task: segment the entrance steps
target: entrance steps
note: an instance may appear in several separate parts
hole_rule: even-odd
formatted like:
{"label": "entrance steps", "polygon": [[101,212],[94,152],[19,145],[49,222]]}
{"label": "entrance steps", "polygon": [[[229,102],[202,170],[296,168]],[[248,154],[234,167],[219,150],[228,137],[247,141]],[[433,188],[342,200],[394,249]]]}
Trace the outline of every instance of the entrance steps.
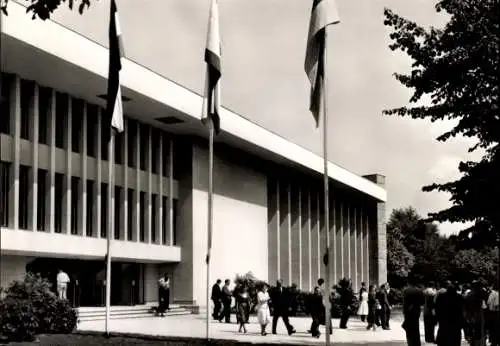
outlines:
{"label": "entrance steps", "polygon": [[[127,306],[112,306],[110,310],[110,319],[128,319],[149,317],[154,316],[154,312],[153,307],[157,306],[157,304],[151,303],[150,304]],[[75,309],[78,316],[78,322],[105,320],[106,312],[105,307],[80,307]],[[174,304],[170,304],[170,310],[164,315],[168,316],[177,315],[184,315],[191,314],[194,307]]]}

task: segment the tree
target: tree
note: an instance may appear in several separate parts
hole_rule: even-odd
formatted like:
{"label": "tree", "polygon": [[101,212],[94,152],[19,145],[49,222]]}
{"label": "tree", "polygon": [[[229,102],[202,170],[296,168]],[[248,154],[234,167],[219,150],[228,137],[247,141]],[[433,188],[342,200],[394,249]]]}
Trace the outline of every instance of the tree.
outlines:
{"label": "tree", "polygon": [[473,280],[482,279],[491,284],[497,276],[496,271],[498,263],[498,249],[492,248],[486,248],[481,250],[471,249],[466,249],[458,251],[453,259],[453,266],[454,270],[453,275],[456,280],[469,282]]}
{"label": "tree", "polygon": [[[66,0],[25,0],[25,2],[31,3],[27,8],[26,12],[31,14],[33,19],[39,18],[43,20],[49,19],[51,14],[60,6],[62,2],[66,3]],[[74,4],[78,2],[80,3],[78,7],[79,13],[83,14],[84,10],[90,6],[90,0],[69,0],[67,1],[69,9],[73,9]],[[7,9],[9,0],[0,0],[0,9],[5,15],[9,15]]]}
{"label": "tree", "polygon": [[[444,11],[449,15],[449,20],[443,29],[430,28],[426,29],[398,15],[389,9],[384,9],[385,19],[384,24],[392,28],[390,49],[405,52],[413,61],[410,74],[395,74],[396,80],[414,92],[409,101],[411,105],[383,111],[387,115],[409,116],[414,119],[443,120],[456,120],[456,124],[452,129],[440,135],[436,140],[444,142],[458,135],[474,138],[476,142],[468,151],[472,152],[481,149],[485,152],[478,162],[461,162],[458,168],[462,175],[458,180],[440,184],[435,183],[424,187],[423,191],[440,191],[450,193],[452,206],[447,209],[429,214],[428,221],[473,222],[473,226],[463,231],[467,234],[474,233],[486,244],[496,240],[500,242],[500,180],[498,176],[500,169],[500,112],[499,108],[500,80],[499,42],[500,38],[500,2],[496,0],[439,0],[435,7],[437,12]],[[416,105],[425,96],[430,97],[431,105]]]}

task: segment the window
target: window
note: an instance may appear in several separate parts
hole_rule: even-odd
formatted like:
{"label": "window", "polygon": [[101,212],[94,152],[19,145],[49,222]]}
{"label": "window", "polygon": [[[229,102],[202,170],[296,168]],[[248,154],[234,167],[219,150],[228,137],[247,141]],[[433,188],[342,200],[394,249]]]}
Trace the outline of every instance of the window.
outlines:
{"label": "window", "polygon": [[62,212],[63,202],[62,204],[63,198],[63,183],[64,175],[60,173],[55,173],[55,193],[54,214],[55,228],[54,233],[62,233]]}
{"label": "window", "polygon": [[156,217],[157,219],[157,212],[156,208],[157,202],[157,197],[159,197],[155,194],[152,194],[151,197],[151,243],[155,243],[157,239],[157,229],[156,231],[157,222]]}
{"label": "window", "polygon": [[115,160],[114,158],[115,163],[119,164],[123,164],[123,133],[117,133],[114,138],[115,138],[114,145],[114,150]]}
{"label": "window", "polygon": [[92,157],[96,157],[96,152],[97,142],[95,139],[97,135],[97,106],[88,104],[87,107],[87,155]]}
{"label": "window", "polygon": [[82,133],[82,125],[84,120],[83,117],[83,112],[84,102],[79,99],[72,99],[72,126],[71,131],[72,151],[77,153],[81,152],[81,143],[83,138]]}
{"label": "window", "polygon": [[168,206],[168,197],[166,196],[161,196],[161,200],[163,211],[162,223],[161,227],[162,237],[162,244],[165,245],[167,244],[167,237],[169,224],[168,223],[168,217],[169,213]]}
{"label": "window", "polygon": [[46,229],[45,225],[46,205],[47,183],[47,179],[48,171],[42,169],[38,169],[37,180],[38,197],[37,210],[37,231],[45,231]]}
{"label": "window", "polygon": [[10,113],[10,97],[13,80],[13,76],[9,74],[2,73],[1,77],[2,77],[1,89],[0,100],[0,113],[2,116],[2,121],[0,121],[0,133],[10,134],[10,124],[11,120]]}
{"label": "window", "polygon": [[160,159],[159,154],[160,135],[160,131],[154,128],[152,128],[152,143],[151,147],[152,153],[152,173],[154,174],[158,174],[158,164]]}
{"label": "window", "polygon": [[66,134],[65,136],[67,125],[68,103],[68,96],[64,94],[57,92],[56,95],[56,125],[55,123],[56,131],[56,137],[55,139],[56,143],[56,147],[63,149],[67,146],[65,146]]}
{"label": "window", "polygon": [[127,240],[133,240],[133,231],[134,227],[133,223],[134,205],[133,195],[134,191],[128,187],[127,192],[128,196],[127,197],[128,201],[127,202]]}
{"label": "window", "polygon": [[140,228],[139,233],[140,239],[138,239],[142,242],[145,242],[145,238],[146,218],[146,212],[145,208],[146,202],[146,194],[143,190],[140,193],[140,210],[139,214],[140,218]]}
{"label": "window", "polygon": [[162,174],[164,177],[168,177],[169,172],[169,168],[170,142],[169,138],[167,136],[163,136],[163,140],[162,144],[163,148],[163,155],[162,170]]}
{"label": "window", "polygon": [[72,176],[71,179],[71,234],[76,235],[78,234],[78,230],[79,226],[78,223],[79,205],[78,200],[79,202],[79,186],[80,178]]}
{"label": "window", "polygon": [[140,135],[139,133],[140,139],[140,169],[144,171],[145,171],[147,167],[148,149],[149,129],[149,125],[145,124],[140,124]]}
{"label": "window", "polygon": [[48,144],[48,137],[50,125],[50,119],[49,115],[51,111],[51,97],[52,93],[50,89],[41,87],[39,89],[39,102],[38,106],[39,110],[39,143],[44,144]]}
{"label": "window", "polygon": [[29,166],[20,165],[19,182],[19,201],[18,199],[19,206],[19,228],[25,230],[29,228],[29,215],[28,206],[30,185],[30,179],[29,175],[31,170]]}
{"label": "window", "polygon": [[0,226],[4,227],[8,227],[9,207],[9,202],[8,198],[10,185],[10,163],[6,162],[0,161]]}
{"label": "window", "polygon": [[121,201],[121,196],[122,190],[119,186],[115,186],[115,190],[114,203],[115,208],[114,215],[114,239],[120,239],[120,230],[122,226],[121,223],[121,206],[122,208]]}
{"label": "window", "polygon": [[31,111],[34,93],[34,86],[33,82],[22,80],[21,83],[21,138],[28,140],[32,139],[31,138],[32,111]]}
{"label": "window", "polygon": [[173,240],[172,245],[177,245],[177,214],[178,200],[174,199],[173,200],[173,220],[172,224],[173,230],[172,235],[173,233]]}
{"label": "window", "polygon": [[108,220],[108,184],[106,183],[101,183],[101,238],[106,238],[107,236]]}
{"label": "window", "polygon": [[94,187],[94,181],[90,180],[87,180],[87,199],[86,201],[87,205],[86,234],[89,238],[90,237],[94,235],[93,225],[94,219],[93,219]]}

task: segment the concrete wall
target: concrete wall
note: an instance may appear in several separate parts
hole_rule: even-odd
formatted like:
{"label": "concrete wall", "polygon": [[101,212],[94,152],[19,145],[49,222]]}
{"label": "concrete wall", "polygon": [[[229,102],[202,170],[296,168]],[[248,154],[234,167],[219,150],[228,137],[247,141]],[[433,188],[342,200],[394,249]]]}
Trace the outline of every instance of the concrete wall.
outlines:
{"label": "concrete wall", "polygon": [[22,280],[26,273],[26,265],[34,259],[32,257],[9,255],[2,255],[0,259],[0,287],[6,288],[12,281],[17,280]]}
{"label": "concrete wall", "polygon": [[[268,248],[267,229],[267,178],[236,155],[225,148],[215,148],[214,173],[213,235],[211,265],[211,282],[219,278],[233,280],[236,274],[243,274],[250,271],[258,278],[267,279]],[[208,151],[203,146],[196,144],[191,147],[192,159],[192,180],[180,183],[179,229],[182,234],[179,241],[182,251],[181,263],[175,268],[175,301],[194,301],[201,306],[205,306],[206,296],[206,265],[205,261],[207,249],[207,193]],[[188,191],[191,183],[192,190]]]}

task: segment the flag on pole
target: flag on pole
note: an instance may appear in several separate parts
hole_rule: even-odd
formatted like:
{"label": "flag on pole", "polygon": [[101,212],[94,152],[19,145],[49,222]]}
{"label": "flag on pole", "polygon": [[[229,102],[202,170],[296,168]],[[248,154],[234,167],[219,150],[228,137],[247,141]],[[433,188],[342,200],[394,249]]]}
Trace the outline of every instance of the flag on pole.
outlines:
{"label": "flag on pole", "polygon": [[112,130],[119,133],[123,132],[124,128],[122,101],[120,82],[121,58],[124,54],[119,19],[115,0],[111,0],[109,32],[109,62],[108,79],[107,102],[106,114],[107,118],[111,120],[111,126]]}
{"label": "flag on pole", "polygon": [[335,0],[314,0],[311,13],[305,60],[305,71],[311,83],[310,102],[310,109],[318,127],[319,123],[319,117],[320,107],[323,91],[324,65],[323,56],[326,44],[325,39],[325,30],[328,25],[340,23],[340,21],[336,6]]}
{"label": "flag on pole", "polygon": [[221,76],[221,43],[219,29],[219,22],[218,5],[217,0],[212,0],[210,9],[206,45],[204,59],[206,63],[206,70],[205,91],[203,103],[202,117],[202,121],[204,124],[209,117],[213,124],[215,133],[218,134],[220,131],[220,85],[219,80]]}

